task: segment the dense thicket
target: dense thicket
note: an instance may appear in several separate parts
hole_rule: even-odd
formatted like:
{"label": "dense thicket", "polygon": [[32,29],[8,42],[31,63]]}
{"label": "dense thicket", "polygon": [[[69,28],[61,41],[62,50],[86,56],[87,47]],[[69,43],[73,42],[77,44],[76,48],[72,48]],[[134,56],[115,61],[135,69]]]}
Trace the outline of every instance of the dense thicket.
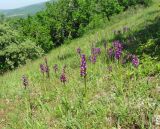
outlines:
{"label": "dense thicket", "polygon": [[53,2],[47,3],[47,9],[38,13],[34,16],[28,16],[28,18],[24,19],[19,19],[18,22],[18,26],[23,35],[32,38],[46,53],[50,50],[55,46],[57,46],[63,43],[64,41],[72,39],[81,36],[86,30],[91,29],[95,27],[107,18],[109,20],[111,16],[120,12],[126,9],[130,6],[138,4],[148,5],[150,1],[151,0],[58,0],[57,2]]}
{"label": "dense thicket", "polygon": [[18,18],[9,20],[9,25],[5,25],[6,21],[4,23],[4,16],[1,16],[0,21],[3,25],[0,25],[0,62],[1,60],[0,68],[0,72],[5,70],[14,68],[22,64],[25,64],[27,59],[34,59],[42,55],[44,50],[45,53],[51,50],[51,49],[64,43],[64,41],[70,40],[78,37],[84,34],[85,31],[92,29],[96,27],[107,20],[110,20],[111,15],[117,14],[125,10],[130,6],[135,6],[133,5],[139,4],[148,5],[151,0],[59,0],[56,2],[50,2],[46,4],[47,8],[43,11],[39,12],[33,16],[29,16],[26,18]]}
{"label": "dense thicket", "polygon": [[1,73],[9,69],[12,69],[26,63],[26,60],[29,59],[34,59],[42,55],[43,53],[43,51],[41,47],[36,46],[36,44],[30,40],[29,39],[25,39],[22,37],[20,35],[18,31],[12,29],[9,25],[5,24],[1,24],[0,27],[0,73]]}

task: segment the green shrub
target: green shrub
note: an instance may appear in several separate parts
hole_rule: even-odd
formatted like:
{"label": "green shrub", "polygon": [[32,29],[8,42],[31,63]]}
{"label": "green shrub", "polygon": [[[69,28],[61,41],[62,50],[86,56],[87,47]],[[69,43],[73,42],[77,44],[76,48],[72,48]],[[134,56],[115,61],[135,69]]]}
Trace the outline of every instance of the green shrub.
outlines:
{"label": "green shrub", "polygon": [[4,71],[11,69],[13,69],[21,65],[26,63],[26,60],[31,59],[35,59],[43,54],[43,51],[40,46],[36,46],[36,43],[35,43],[30,40],[23,40],[23,37],[20,37],[19,33],[17,31],[13,30],[7,25],[0,25],[0,60],[1,61],[0,68],[0,73],[2,73]]}
{"label": "green shrub", "polygon": [[38,57],[42,56],[43,52],[43,50],[39,47],[36,46],[36,44],[29,40],[27,40],[19,44],[16,44],[14,43],[5,48],[4,50],[0,52],[0,59],[2,62],[1,66],[0,67],[0,72],[3,72],[5,70],[13,69],[21,65],[24,65],[28,59],[32,59],[32,60],[37,58]]}
{"label": "green shrub", "polygon": [[116,0],[101,0],[100,5],[101,3],[101,13],[105,13],[104,14],[108,19],[109,21],[110,17],[111,16],[114,14],[117,14],[122,11],[123,7],[119,5],[118,1]]}
{"label": "green shrub", "polygon": [[0,27],[0,50],[2,50],[6,47],[13,43],[17,43],[16,44],[18,43],[22,40],[19,34],[18,35],[18,31],[12,29],[7,25],[5,25],[1,24]]}

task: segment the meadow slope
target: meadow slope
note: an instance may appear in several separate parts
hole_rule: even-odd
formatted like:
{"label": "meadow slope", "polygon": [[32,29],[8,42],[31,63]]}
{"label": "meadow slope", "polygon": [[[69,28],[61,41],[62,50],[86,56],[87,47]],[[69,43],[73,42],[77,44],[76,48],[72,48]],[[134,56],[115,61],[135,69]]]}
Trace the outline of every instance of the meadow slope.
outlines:
{"label": "meadow slope", "polygon": [[[38,129],[47,129],[45,128],[61,129],[65,128],[70,129],[132,129],[152,129],[156,127],[158,128],[158,122],[154,120],[160,116],[160,99],[159,95],[160,91],[160,68],[159,55],[157,54],[153,57],[151,56],[153,51],[145,54],[136,47],[142,45],[138,43],[146,43],[147,41],[138,37],[136,33],[140,32],[144,29],[147,34],[153,34],[155,29],[159,30],[160,26],[160,13],[159,0],[154,0],[153,4],[149,7],[146,8],[142,7],[131,8],[125,12],[111,18],[111,21],[107,23],[104,27],[90,32],[82,37],[65,44],[55,49],[45,56],[48,60],[48,63],[50,67],[50,79],[43,76],[40,71],[39,65],[44,62],[44,58],[35,61],[29,62],[24,66],[0,76],[0,128],[6,128],[25,129],[29,128]],[[124,45],[129,46],[123,49],[124,53],[130,52],[139,56],[140,64],[136,69],[131,62],[124,65],[118,61],[107,59],[103,43],[103,39],[107,40],[107,45],[110,47],[113,41],[123,37],[125,42],[128,35],[133,36],[133,43]],[[80,57],[76,51],[79,46],[87,58],[87,68],[86,95],[84,98],[84,80],[80,75]],[[88,59],[90,55],[92,44],[101,48],[101,53],[97,58],[96,64],[92,64]],[[124,35],[116,37],[113,32],[115,30],[122,30],[126,26],[131,29],[124,37]],[[60,81],[60,76],[64,65],[66,65],[66,73],[67,81],[65,85]],[[22,81],[22,75],[28,76],[29,85],[26,90],[23,88]],[[58,73],[55,75],[53,68],[54,64],[58,64]],[[148,26],[153,26],[153,32],[147,30]],[[150,35],[150,39],[154,38],[154,35]]]}

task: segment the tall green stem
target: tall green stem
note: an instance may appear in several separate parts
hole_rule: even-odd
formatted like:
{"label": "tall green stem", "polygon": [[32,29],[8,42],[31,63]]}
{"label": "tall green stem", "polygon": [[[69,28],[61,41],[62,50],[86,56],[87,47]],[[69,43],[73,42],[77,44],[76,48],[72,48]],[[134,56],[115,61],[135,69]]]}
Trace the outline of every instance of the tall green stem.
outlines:
{"label": "tall green stem", "polygon": [[87,89],[87,80],[86,75],[84,78],[85,90],[84,96],[86,97]]}

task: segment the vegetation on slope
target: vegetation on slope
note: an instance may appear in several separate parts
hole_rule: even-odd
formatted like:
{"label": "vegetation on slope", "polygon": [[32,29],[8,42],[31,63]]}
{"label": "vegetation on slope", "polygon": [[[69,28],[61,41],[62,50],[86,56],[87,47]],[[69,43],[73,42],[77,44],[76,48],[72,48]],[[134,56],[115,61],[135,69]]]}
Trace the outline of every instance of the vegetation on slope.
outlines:
{"label": "vegetation on slope", "polygon": [[[1,99],[0,103],[1,107],[1,124],[2,128],[65,128],[73,129],[75,128],[82,129],[91,128],[99,129],[106,128],[141,129],[158,128],[158,122],[154,120],[159,117],[160,109],[159,103],[160,101],[159,95],[160,87],[159,88],[160,80],[159,49],[159,39],[160,29],[159,27],[160,19],[159,15],[160,11],[158,4],[159,0],[155,0],[153,5],[147,8],[138,8],[135,10],[129,10],[117,16],[113,17],[111,21],[107,24],[106,28],[96,30],[97,33],[89,34],[85,35],[81,38],[74,40],[69,44],[65,44],[49,53],[46,57],[48,60],[48,65],[50,68],[50,79],[46,78],[40,71],[39,65],[44,62],[44,59],[37,60],[36,62],[29,62],[26,66],[11,72],[6,73],[5,75],[0,77],[1,91],[0,95]],[[123,54],[131,53],[137,55],[140,61],[140,65],[136,68],[129,62],[124,64],[120,61],[112,60],[106,56],[106,52],[103,46],[105,40],[107,40],[108,49],[112,46],[112,42],[119,39],[123,44]],[[84,97],[84,91],[85,87],[84,80],[80,75],[80,57],[76,51],[79,46],[81,49],[83,54],[85,54],[87,58],[87,67],[86,96]],[[91,44],[101,48],[101,53],[97,58],[96,64],[93,64],[88,59],[91,52]],[[67,78],[67,82],[65,84],[61,83],[60,78],[64,65],[66,65],[66,70],[65,74]],[[28,79],[29,84],[25,90],[24,87],[21,80],[22,75],[25,75]],[[58,71],[56,74],[52,68],[54,64],[58,64]],[[130,30],[126,33],[121,32],[126,25]],[[119,33],[115,35],[113,31]]]}
{"label": "vegetation on slope", "polygon": [[[76,38],[81,36],[87,31],[97,27],[106,21],[110,20],[110,17],[121,12],[126,10],[127,9],[131,6],[142,5],[144,6],[149,4],[151,0],[131,0],[127,3],[126,0],[118,1],[120,0],[101,0],[97,2],[97,0],[59,0],[55,2],[50,2],[46,4],[46,9],[43,11],[38,12],[37,14],[32,16],[28,16],[27,18],[21,18],[9,19],[8,22],[9,26],[16,30],[17,31],[19,31],[19,37],[24,39],[28,39],[32,42],[34,42],[37,47],[43,49],[43,51],[47,53],[55,47],[59,46],[65,42]],[[0,57],[1,58],[3,58],[1,67],[0,68],[0,72],[2,73],[18,66],[22,65],[26,61],[20,60],[17,66],[17,62],[12,59],[12,56],[7,56],[7,58],[5,57],[7,53],[3,52],[4,53],[2,57]],[[7,21],[3,22],[3,17],[1,21],[3,25],[4,27]],[[21,52],[16,52],[16,56],[19,57]],[[31,59],[27,57],[29,56],[25,56],[25,60]],[[32,58],[34,58],[38,57],[39,53],[37,53],[35,57]],[[8,65],[7,61],[8,62],[12,62],[11,65]],[[4,40],[2,35],[1,40]],[[38,50],[32,50],[36,52]]]}
{"label": "vegetation on slope", "polygon": [[40,47],[36,46],[36,43],[28,39],[23,39],[25,38],[21,37],[18,31],[12,29],[9,25],[5,24],[1,24],[3,25],[0,25],[0,60],[1,61],[0,66],[0,73],[4,71],[4,70],[13,69],[18,66],[26,64],[27,59],[32,59],[32,60],[37,58],[38,57],[42,56],[44,53],[43,49]]}

